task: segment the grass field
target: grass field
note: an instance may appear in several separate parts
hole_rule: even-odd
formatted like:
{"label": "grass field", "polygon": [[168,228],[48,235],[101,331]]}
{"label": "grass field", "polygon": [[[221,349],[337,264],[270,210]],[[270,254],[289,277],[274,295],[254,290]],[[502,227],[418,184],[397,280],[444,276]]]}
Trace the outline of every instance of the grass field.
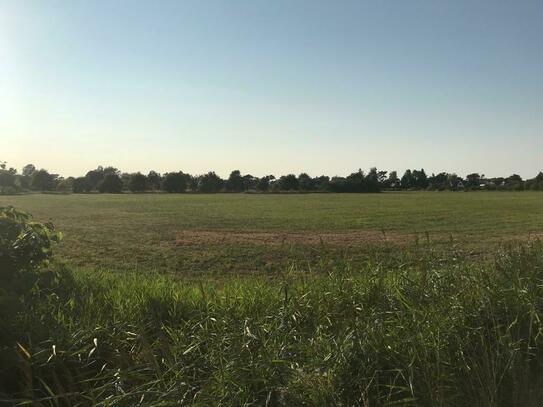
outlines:
{"label": "grass field", "polygon": [[[65,237],[54,249],[56,260],[40,271],[12,281],[15,290],[36,279],[30,291],[14,294],[0,286],[0,405],[75,406],[353,406],[435,406],[538,407],[543,396],[543,245],[538,239],[543,233],[543,193],[421,193],[270,195],[231,194],[203,195],[49,195],[35,194],[0,197],[0,206],[13,205],[34,215],[36,221],[52,221]],[[6,253],[26,246],[0,240]]]}
{"label": "grass field", "polygon": [[35,194],[0,197],[0,205],[12,205],[32,213],[38,221],[52,221],[66,236],[56,252],[71,266],[98,269],[174,272],[179,274],[269,272],[287,269],[294,264],[301,268],[328,267],[329,263],[347,260],[355,264],[379,253],[387,255],[397,251],[396,247],[413,245],[416,241],[432,242],[434,246],[449,248],[452,243],[463,249],[483,253],[506,240],[524,240],[543,234],[543,194],[526,192],[471,193],[399,192],[376,194],[301,194],[285,195],[232,194],[200,195],[133,194],[111,195],[55,195]]}

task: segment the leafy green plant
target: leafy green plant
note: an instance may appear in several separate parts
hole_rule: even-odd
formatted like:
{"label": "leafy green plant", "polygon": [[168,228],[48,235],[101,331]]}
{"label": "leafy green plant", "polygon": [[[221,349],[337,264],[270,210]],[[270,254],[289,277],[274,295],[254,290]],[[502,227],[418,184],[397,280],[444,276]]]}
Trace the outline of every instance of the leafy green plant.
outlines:
{"label": "leafy green plant", "polygon": [[3,291],[9,290],[18,294],[22,294],[29,290],[36,281],[38,270],[47,264],[52,254],[52,244],[61,238],[61,234],[56,232],[52,224],[44,224],[32,221],[31,216],[12,207],[0,207],[0,281]]}
{"label": "leafy green plant", "polygon": [[[33,291],[39,290],[40,283],[45,286],[50,284],[52,272],[44,270],[52,255],[52,244],[61,238],[60,233],[56,232],[52,225],[33,222],[29,214],[19,211],[12,207],[0,207],[0,363],[2,367],[0,378],[0,395],[3,387],[16,388],[19,359],[15,350],[20,335],[18,324],[28,304],[29,296],[33,295]],[[24,350],[19,343],[20,350]]]}

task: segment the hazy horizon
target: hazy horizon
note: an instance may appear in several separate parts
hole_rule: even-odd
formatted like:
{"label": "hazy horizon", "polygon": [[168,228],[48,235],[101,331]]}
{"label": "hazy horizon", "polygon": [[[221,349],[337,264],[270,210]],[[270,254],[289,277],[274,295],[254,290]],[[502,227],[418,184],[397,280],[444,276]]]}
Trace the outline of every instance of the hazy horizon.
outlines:
{"label": "hazy horizon", "polygon": [[462,175],[477,171],[489,177],[517,174],[530,179],[543,169],[543,45],[543,3],[535,1],[509,2],[481,1],[432,2],[286,1],[158,1],[0,1],[0,159],[19,170],[29,162],[64,176],[83,175],[100,164],[114,166],[126,172],[155,170],[161,172],[182,170],[196,175],[212,170],[225,177],[233,168],[256,176],[306,172],[312,175],[341,175],[372,167],[401,173],[407,168],[424,168],[428,174],[446,171]]}

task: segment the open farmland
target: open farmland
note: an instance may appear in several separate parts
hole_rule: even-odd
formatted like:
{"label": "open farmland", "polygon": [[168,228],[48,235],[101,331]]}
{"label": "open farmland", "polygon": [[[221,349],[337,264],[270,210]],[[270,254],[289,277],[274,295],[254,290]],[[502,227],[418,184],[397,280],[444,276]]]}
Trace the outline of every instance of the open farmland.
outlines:
{"label": "open farmland", "polygon": [[483,254],[505,241],[535,239],[543,233],[543,194],[526,192],[444,193],[430,192],[391,192],[379,194],[208,194],[166,194],[70,195],[36,194],[0,197],[0,206],[11,205],[34,214],[35,220],[52,222],[65,236],[57,251],[57,257],[75,268],[171,272],[183,275],[282,271],[293,265],[302,268],[327,266],[331,261],[346,260],[355,264],[371,256],[396,252],[399,247],[416,245],[419,241],[445,250],[454,245],[457,249]]}
{"label": "open farmland", "polygon": [[[0,332],[7,333],[0,355],[4,360],[0,376],[0,405],[81,406],[154,405],[402,406],[539,406],[542,395],[543,313],[541,305],[543,271],[543,193],[410,193],[368,194],[267,194],[167,195],[163,194],[75,195],[33,194],[1,197],[0,206],[11,205],[31,213],[38,222],[52,221],[65,237],[53,246],[54,260],[47,264],[48,240],[23,217],[4,209],[1,220],[25,228],[14,243],[2,239],[9,266],[28,263],[28,280],[15,280],[14,293],[24,281],[32,283],[23,297],[5,297],[0,312]],[[40,250],[27,250],[27,244],[45,245]]]}

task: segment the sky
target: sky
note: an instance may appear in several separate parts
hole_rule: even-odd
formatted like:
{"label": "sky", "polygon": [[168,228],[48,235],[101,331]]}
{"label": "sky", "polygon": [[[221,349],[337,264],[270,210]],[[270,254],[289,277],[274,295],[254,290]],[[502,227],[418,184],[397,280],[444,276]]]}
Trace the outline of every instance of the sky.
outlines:
{"label": "sky", "polygon": [[178,0],[172,1],[0,0],[0,160],[19,169],[28,162],[62,175],[82,175],[99,165],[112,165],[124,171],[183,171],[198,174],[213,170],[225,177],[233,168],[256,176],[306,172],[312,175],[341,175],[371,167],[402,172],[407,168],[424,168],[427,173],[446,171],[463,175],[475,171],[492,177],[516,173],[531,178],[543,169],[543,1],[420,1]]}

